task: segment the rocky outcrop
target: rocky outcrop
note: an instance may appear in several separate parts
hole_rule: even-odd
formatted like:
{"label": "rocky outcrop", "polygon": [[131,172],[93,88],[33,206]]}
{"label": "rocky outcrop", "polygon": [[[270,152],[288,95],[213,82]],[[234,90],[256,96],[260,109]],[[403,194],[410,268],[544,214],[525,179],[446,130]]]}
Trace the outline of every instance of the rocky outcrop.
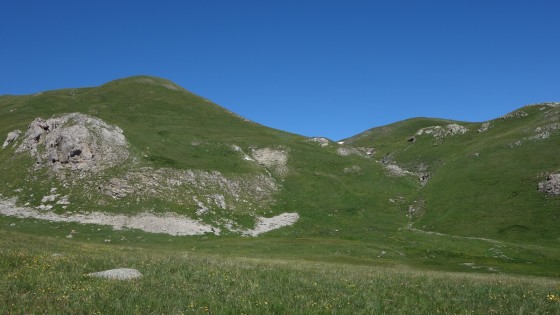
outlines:
{"label": "rocky outcrop", "polygon": [[373,147],[358,147],[357,149],[365,153],[367,155],[365,156],[371,157],[376,154],[376,149]]}
{"label": "rocky outcrop", "polygon": [[554,124],[549,124],[544,126],[538,127],[534,130],[534,134],[530,137],[529,136],[529,140],[543,140],[548,138],[552,135],[557,134],[560,129],[560,123],[552,123]]}
{"label": "rocky outcrop", "polygon": [[120,199],[125,197],[135,192],[135,188],[128,184],[128,183],[125,179],[119,178],[111,178],[107,184],[103,185],[99,185],[98,188],[102,194],[112,197],[116,199]]}
{"label": "rocky outcrop", "polygon": [[24,136],[23,141],[15,152],[29,152],[36,160],[37,164],[49,167],[56,171],[64,169],[88,171],[98,171],[115,165],[127,159],[129,155],[128,145],[122,131],[119,127],[110,125],[99,119],[91,116],[79,113],[73,113],[45,120],[37,117],[29,126]]}
{"label": "rocky outcrop", "polygon": [[400,177],[409,175],[413,175],[413,173],[403,169],[397,165],[395,164],[387,164],[389,165],[385,165],[385,169],[387,170],[389,174],[393,176]]}
{"label": "rocky outcrop", "polygon": [[488,131],[491,127],[491,123],[489,122],[484,122],[477,131],[479,132],[477,133],[482,133]]}
{"label": "rocky outcrop", "polygon": [[523,111],[519,110],[502,116],[499,118],[503,120],[507,119],[511,119],[520,118],[528,116],[528,113],[527,113]]}
{"label": "rocky outcrop", "polygon": [[446,131],[448,135],[453,135],[464,134],[469,130],[465,127],[457,124],[449,124],[448,126],[447,124],[447,129]]}
{"label": "rocky outcrop", "polygon": [[252,158],[260,164],[271,170],[278,175],[282,176],[287,174],[288,172],[287,162],[288,158],[288,154],[286,150],[280,149],[262,148],[260,149],[254,149],[251,154]]}
{"label": "rocky outcrop", "polygon": [[329,140],[323,137],[314,137],[307,139],[307,142],[314,142],[318,143],[321,147],[327,147],[329,144]]}
{"label": "rocky outcrop", "polygon": [[432,126],[419,129],[416,133],[417,136],[428,134],[433,136],[433,138],[438,139],[442,139],[447,136],[452,136],[461,134],[465,134],[468,130],[467,128],[458,124],[449,124],[443,127],[441,126]]}
{"label": "rocky outcrop", "polygon": [[546,179],[546,180],[538,183],[538,190],[544,193],[555,196],[560,195],[560,174],[550,174]]}
{"label": "rocky outcrop", "polygon": [[143,201],[148,198],[161,198],[165,200],[172,200],[184,206],[198,207],[202,215],[209,209],[225,209],[234,210],[240,207],[254,211],[267,207],[274,202],[274,196],[279,188],[276,182],[271,176],[263,174],[257,175],[241,175],[227,177],[216,171],[211,172],[198,170],[178,170],[167,168],[158,168],[144,167],[129,172],[118,177],[114,177],[105,182],[98,184],[96,188],[98,192],[116,199],[120,199],[131,196],[133,200]]}
{"label": "rocky outcrop", "polygon": [[352,155],[365,156],[361,151],[355,148],[349,147],[339,147],[337,150],[337,154],[340,156],[348,156]]}
{"label": "rocky outcrop", "polygon": [[545,125],[535,128],[532,132],[527,130],[524,132],[530,132],[531,135],[518,140],[514,142],[509,144],[509,148],[514,148],[520,146],[527,141],[539,141],[547,139],[552,136],[556,136],[560,134],[560,123],[555,122],[550,124]]}
{"label": "rocky outcrop", "polygon": [[6,148],[7,146],[17,140],[21,133],[21,131],[19,130],[15,130],[13,131],[8,133],[7,137],[4,143],[3,144],[2,149]]}
{"label": "rocky outcrop", "polygon": [[421,172],[417,174],[420,182],[421,186],[424,186],[429,181],[431,174],[427,172]]}

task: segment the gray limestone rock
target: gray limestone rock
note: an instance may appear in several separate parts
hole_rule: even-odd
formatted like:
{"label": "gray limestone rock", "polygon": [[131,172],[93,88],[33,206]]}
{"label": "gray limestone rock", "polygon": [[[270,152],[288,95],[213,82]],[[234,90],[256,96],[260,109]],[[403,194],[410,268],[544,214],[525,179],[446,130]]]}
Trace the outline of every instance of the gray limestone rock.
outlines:
{"label": "gray limestone rock", "polygon": [[546,193],[550,195],[560,195],[560,174],[550,174],[545,181],[538,183],[538,190],[542,192]]}
{"label": "gray limestone rock", "polygon": [[89,273],[88,276],[93,277],[110,279],[123,280],[131,280],[141,278],[143,275],[139,271],[135,269],[123,268],[113,269],[99,272]]}
{"label": "gray limestone rock", "polygon": [[110,125],[99,119],[91,116],[79,113],[72,113],[45,120],[37,117],[29,126],[20,145],[15,152],[28,152],[36,159],[37,164],[50,167],[55,171],[64,169],[90,171],[98,171],[115,165],[127,159],[129,155],[128,145],[121,129],[115,126]]}
{"label": "gray limestone rock", "polygon": [[15,130],[13,131],[8,133],[7,137],[4,143],[3,144],[2,149],[6,148],[9,144],[15,141],[20,136],[21,132],[20,130]]}

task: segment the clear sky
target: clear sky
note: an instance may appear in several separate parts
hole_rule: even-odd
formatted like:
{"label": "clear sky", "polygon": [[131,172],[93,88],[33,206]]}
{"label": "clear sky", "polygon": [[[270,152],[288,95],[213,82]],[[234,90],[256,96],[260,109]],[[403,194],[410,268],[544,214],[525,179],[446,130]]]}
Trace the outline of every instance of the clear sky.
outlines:
{"label": "clear sky", "polygon": [[445,118],[470,121],[482,121],[495,118],[524,105],[546,101],[560,101],[560,0],[532,0],[440,1],[422,0],[352,1],[306,0],[260,1],[229,0],[175,1],[86,1],[2,0],[0,6],[0,94],[27,94],[47,90],[71,87],[95,86],[119,78],[141,74],[166,78],[239,114],[264,125],[308,136],[325,136],[337,141],[370,128],[417,116]]}

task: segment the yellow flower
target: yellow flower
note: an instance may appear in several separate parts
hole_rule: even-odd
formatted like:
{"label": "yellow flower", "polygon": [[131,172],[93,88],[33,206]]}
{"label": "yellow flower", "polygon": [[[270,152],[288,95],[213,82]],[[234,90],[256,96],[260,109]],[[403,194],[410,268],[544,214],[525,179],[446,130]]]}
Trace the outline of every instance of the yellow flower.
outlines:
{"label": "yellow flower", "polygon": [[551,302],[560,302],[560,295],[550,294],[547,295],[547,300]]}

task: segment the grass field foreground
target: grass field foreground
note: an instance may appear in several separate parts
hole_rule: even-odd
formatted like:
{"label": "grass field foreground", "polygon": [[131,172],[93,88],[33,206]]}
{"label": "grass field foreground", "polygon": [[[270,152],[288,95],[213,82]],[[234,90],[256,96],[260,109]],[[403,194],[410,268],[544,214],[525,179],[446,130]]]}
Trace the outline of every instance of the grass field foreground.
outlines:
{"label": "grass field foreground", "polygon": [[[88,314],[267,314],[310,314],[315,313],[368,314],[558,314],[560,310],[560,281],[546,278],[420,271],[405,267],[378,267],[311,262],[299,260],[285,260],[238,258],[188,252],[172,252],[141,248],[106,245],[95,245],[13,233],[2,232],[0,240],[0,313],[19,314],[29,313]],[[120,267],[136,268],[144,275],[141,279],[130,281],[107,280],[88,277],[87,273]]]}

